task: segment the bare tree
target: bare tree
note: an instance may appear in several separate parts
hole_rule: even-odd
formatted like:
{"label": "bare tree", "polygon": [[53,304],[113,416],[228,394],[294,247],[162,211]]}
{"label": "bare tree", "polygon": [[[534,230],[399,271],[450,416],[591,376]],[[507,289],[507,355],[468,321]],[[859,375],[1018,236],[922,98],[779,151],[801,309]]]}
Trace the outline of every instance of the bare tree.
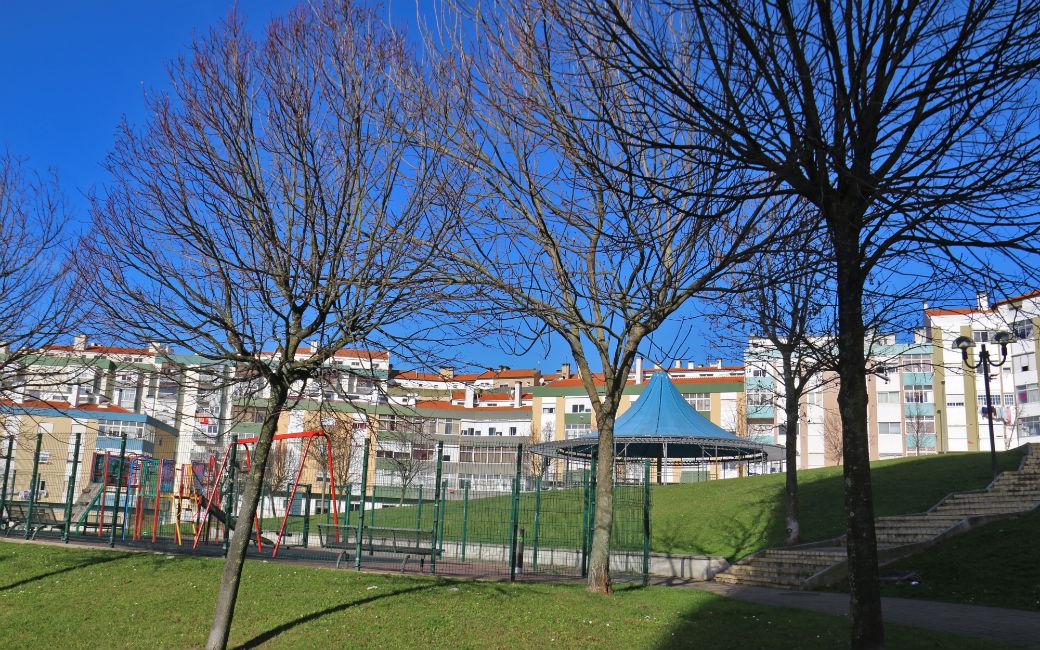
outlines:
{"label": "bare tree", "polygon": [[[694,160],[720,156],[722,165],[745,169],[772,183],[772,193],[803,198],[819,210],[822,225],[817,244],[833,260],[837,313],[837,367],[840,377],[839,406],[842,420],[853,648],[881,648],[883,636],[868,449],[865,335],[865,310],[884,310],[903,282],[957,268],[992,278],[993,269],[1035,267],[1025,256],[1036,250],[1037,219],[1035,199],[1040,173],[1034,162],[1040,152],[1036,76],[1040,61],[1040,4],[1000,0],[962,4],[942,1],[837,3],[693,0],[683,3],[564,0],[554,4],[566,17],[570,38],[583,46],[583,52],[621,74],[626,88],[649,103],[626,107],[669,129],[682,127],[711,137],[703,141],[672,142],[654,128],[632,133],[650,150],[683,150]],[[996,263],[995,255],[1020,250]]]}
{"label": "bare tree", "polygon": [[800,250],[785,256],[764,255],[755,267],[765,281],[749,293],[738,297],[728,314],[762,339],[757,347],[753,338],[747,354],[754,368],[760,368],[771,381],[780,385],[785,416],[785,544],[792,545],[800,542],[800,534],[797,471],[800,422],[800,403],[812,384],[817,384],[832,360],[829,338],[824,335],[831,330],[833,309],[826,303],[827,291],[825,279],[815,271],[817,254],[805,243]]}
{"label": "bare tree", "polygon": [[61,368],[52,364],[34,367],[29,378],[26,367],[36,360],[39,349],[71,333],[77,325],[84,306],[66,227],[70,214],[54,174],[41,174],[27,166],[25,161],[4,150],[0,155],[0,294],[0,397],[23,393],[27,380],[39,386],[59,384],[64,378]]}
{"label": "bare tree", "polygon": [[399,504],[403,504],[408,491],[417,479],[427,474],[436,458],[436,444],[431,426],[434,422],[422,417],[401,414],[381,415],[377,425],[376,457],[381,459],[395,478],[400,490]]}
{"label": "bare tree", "polygon": [[[727,273],[773,239],[784,221],[770,217],[765,205],[751,205],[727,191],[738,172],[703,160],[694,165],[669,151],[632,153],[636,141],[610,124],[625,117],[610,107],[643,100],[624,95],[615,73],[579,56],[566,40],[552,12],[534,2],[515,1],[483,11],[471,6],[460,10],[473,26],[448,32],[443,80],[461,109],[444,120],[453,127],[452,153],[469,173],[459,208],[473,216],[459,236],[455,273],[486,291],[488,301],[501,309],[508,330],[528,333],[533,340],[550,332],[567,343],[591,403],[598,435],[596,512],[588,576],[588,590],[608,594],[612,588],[608,561],[613,511],[614,423],[630,370],[641,345],[691,298],[730,290]],[[669,186],[644,182],[646,178],[668,179]],[[650,124],[625,124],[633,132]],[[671,132],[678,141],[688,141],[686,134]]]}
{"label": "bare tree", "polygon": [[[88,264],[100,275],[106,321],[123,334],[189,351],[205,361],[198,370],[234,382],[229,366],[264,382],[267,408],[236,521],[252,522],[279,417],[292,403],[289,393],[333,363],[335,352],[343,348],[408,350],[423,345],[429,323],[424,310],[446,299],[425,261],[435,257],[443,228],[432,205],[440,159],[434,148],[412,148],[403,136],[424,113],[421,70],[407,44],[371,10],[333,3],[298,9],[270,23],[260,40],[254,40],[234,14],[223,27],[193,41],[188,56],[171,63],[169,92],[148,97],[150,121],[139,130],[125,124],[107,166],[112,181],[92,202],[95,235]],[[207,648],[226,647],[249,536],[249,525],[235,527],[223,574]]]}

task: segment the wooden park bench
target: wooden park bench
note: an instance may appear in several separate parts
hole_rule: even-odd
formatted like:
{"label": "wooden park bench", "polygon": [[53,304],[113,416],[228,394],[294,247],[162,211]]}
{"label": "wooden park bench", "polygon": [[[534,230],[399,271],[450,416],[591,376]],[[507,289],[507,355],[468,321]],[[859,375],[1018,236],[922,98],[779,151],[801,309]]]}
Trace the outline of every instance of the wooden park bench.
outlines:
{"label": "wooden park bench", "polygon": [[32,520],[29,522],[29,502],[9,502],[4,505],[7,511],[6,523],[7,535],[20,525],[29,530],[30,539],[34,539],[37,533],[44,528],[56,528],[63,532],[66,525],[64,518],[64,505],[43,504],[39,503],[34,504],[32,510]]}
{"label": "wooden park bench", "polygon": [[[434,549],[434,529],[427,529],[366,526],[362,530],[361,552],[373,555],[377,553],[403,555],[401,570],[404,570],[409,559],[414,556],[419,558],[421,571],[424,565],[425,558],[439,552]],[[338,569],[341,560],[350,556],[357,551],[357,525],[341,525],[318,523],[318,528],[321,547],[338,550],[336,565]]]}

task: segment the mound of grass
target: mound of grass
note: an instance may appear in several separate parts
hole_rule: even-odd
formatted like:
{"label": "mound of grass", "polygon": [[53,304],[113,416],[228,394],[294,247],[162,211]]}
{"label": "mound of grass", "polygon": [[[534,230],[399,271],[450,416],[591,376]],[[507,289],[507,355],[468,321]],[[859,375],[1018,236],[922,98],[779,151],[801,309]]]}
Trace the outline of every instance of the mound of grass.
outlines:
{"label": "mound of grass", "polygon": [[[723,555],[732,561],[762,549],[782,545],[784,537],[784,474],[767,475],[700,483],[660,486],[653,488],[652,549],[662,552]],[[927,510],[952,491],[983,489],[992,479],[989,454],[963,453],[879,461],[871,464],[875,511],[876,516],[914,513]],[[802,542],[830,539],[844,533],[842,467],[829,467],[798,472]],[[1023,451],[1014,450],[997,454],[1000,471],[1018,469]]]}
{"label": "mound of grass", "polygon": [[[696,648],[700,650],[723,648],[833,648],[847,645],[848,619],[732,600],[704,592],[664,587],[619,589],[613,597],[591,596],[578,584],[510,584],[368,574],[273,563],[246,563],[229,648]],[[122,553],[36,544],[0,543],[0,617],[0,648],[189,648],[202,646],[209,630],[222,560],[143,553]],[[886,627],[888,648],[1008,648],[991,642],[893,625]]]}
{"label": "mound of grass", "polygon": [[995,522],[944,543],[916,556],[910,557],[882,569],[883,573],[891,571],[912,571],[917,573],[916,584],[908,582],[883,585],[882,595],[1040,611],[1040,566],[1033,547],[1036,540],[1040,540],[1040,509],[1016,518]]}

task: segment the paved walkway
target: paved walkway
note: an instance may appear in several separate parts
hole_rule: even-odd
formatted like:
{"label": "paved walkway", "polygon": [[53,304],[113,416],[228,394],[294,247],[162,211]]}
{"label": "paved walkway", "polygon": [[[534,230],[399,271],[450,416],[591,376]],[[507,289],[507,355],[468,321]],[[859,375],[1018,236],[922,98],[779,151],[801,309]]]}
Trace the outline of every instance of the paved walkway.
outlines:
{"label": "paved walkway", "polygon": [[[1040,612],[889,597],[882,597],[883,617],[885,621],[1029,647],[1040,647]],[[800,608],[830,614],[847,616],[849,611],[849,595],[840,593],[784,590],[764,587],[706,582],[691,582],[662,580],[656,584],[670,584],[707,591],[728,597],[764,604]]]}

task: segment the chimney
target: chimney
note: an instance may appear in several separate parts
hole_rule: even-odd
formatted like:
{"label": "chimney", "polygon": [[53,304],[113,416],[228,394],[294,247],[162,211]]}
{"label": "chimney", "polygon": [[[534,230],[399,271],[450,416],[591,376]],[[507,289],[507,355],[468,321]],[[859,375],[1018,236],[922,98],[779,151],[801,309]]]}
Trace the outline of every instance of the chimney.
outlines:
{"label": "chimney", "polygon": [[522,389],[521,384],[518,382],[513,385],[513,408],[521,408],[521,401]]}
{"label": "chimney", "polygon": [[452,367],[439,367],[438,370],[438,374],[442,379],[451,381],[450,380],[454,379],[455,373],[455,369]]}
{"label": "chimney", "polygon": [[560,373],[563,377],[565,379],[569,378],[571,373],[571,367],[569,363],[562,363],[561,366]]}
{"label": "chimney", "polygon": [[316,352],[319,347],[319,343],[321,343],[317,340],[313,340],[311,341],[310,342],[310,353],[312,354]]}
{"label": "chimney", "polygon": [[73,384],[72,392],[70,398],[70,406],[74,408],[78,408],[80,401],[80,397],[81,387],[79,383]]}
{"label": "chimney", "polygon": [[683,363],[681,359],[675,359],[674,362],[674,368],[677,369],[682,369],[683,365]]}
{"label": "chimney", "polygon": [[535,370],[532,375],[532,386],[538,386],[542,385],[542,378],[539,370]]}
{"label": "chimney", "polygon": [[499,365],[498,370],[500,372],[510,370],[510,367],[506,365]]}
{"label": "chimney", "polygon": [[984,290],[977,290],[977,306],[979,310],[988,310],[989,308],[988,293]]}
{"label": "chimney", "polygon": [[721,359],[717,359],[715,366],[716,369],[721,370],[723,367],[723,360]]}
{"label": "chimney", "polygon": [[78,334],[74,336],[74,342],[73,349],[76,351],[83,351],[87,346],[87,336],[84,334]]}
{"label": "chimney", "polygon": [[153,357],[157,357],[161,355],[164,351],[163,345],[157,342],[148,342],[148,348],[149,352]]}
{"label": "chimney", "polygon": [[693,361],[691,361],[687,363],[687,369],[694,369],[696,366],[695,362]]}
{"label": "chimney", "polygon": [[475,392],[473,386],[466,386],[465,393],[465,397],[464,404],[465,408],[475,408]]}
{"label": "chimney", "polygon": [[639,355],[635,360],[635,384],[643,384],[643,358]]}

